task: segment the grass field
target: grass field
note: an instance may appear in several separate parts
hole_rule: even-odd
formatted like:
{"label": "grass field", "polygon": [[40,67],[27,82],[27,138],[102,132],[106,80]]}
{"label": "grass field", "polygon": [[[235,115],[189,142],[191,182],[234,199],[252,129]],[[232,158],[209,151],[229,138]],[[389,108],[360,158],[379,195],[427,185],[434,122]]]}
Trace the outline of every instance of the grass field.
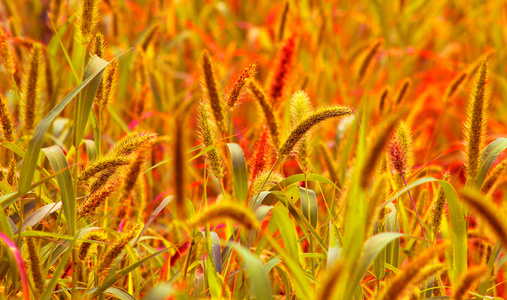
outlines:
{"label": "grass field", "polygon": [[301,1],[179,0],[0,0],[0,297],[7,299],[380,299],[506,299],[505,248],[507,244],[507,87],[507,5],[506,1],[416,0]]}

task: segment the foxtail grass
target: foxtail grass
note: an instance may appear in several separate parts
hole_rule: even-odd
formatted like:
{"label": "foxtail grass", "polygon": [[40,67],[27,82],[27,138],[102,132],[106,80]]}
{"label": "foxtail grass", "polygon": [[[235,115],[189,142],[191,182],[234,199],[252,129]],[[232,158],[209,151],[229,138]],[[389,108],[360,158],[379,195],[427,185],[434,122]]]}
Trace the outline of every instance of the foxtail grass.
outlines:
{"label": "foxtail grass", "polygon": [[246,68],[242,72],[235,81],[230,91],[227,96],[227,106],[229,110],[233,109],[242,95],[245,86],[247,82],[255,73],[257,69],[257,63],[253,62]]}
{"label": "foxtail grass", "polygon": [[405,78],[400,85],[397,91],[394,99],[395,99],[394,103],[398,106],[402,104],[406,98],[412,85],[412,80],[409,78]]}
{"label": "foxtail grass", "polygon": [[269,152],[271,147],[272,147],[269,141],[268,131],[266,127],[261,135],[255,145],[250,163],[250,185],[256,179],[259,174],[266,170],[268,166],[269,162]]}
{"label": "foxtail grass", "polygon": [[214,124],[210,122],[208,110],[208,105],[204,101],[200,101],[198,109],[198,120],[200,137],[201,143],[206,147],[214,146],[211,150],[206,153],[206,162],[210,165],[212,173],[219,179],[223,178],[224,174],[223,161],[223,157],[219,149],[217,139],[215,135]]}
{"label": "foxtail grass", "polygon": [[14,140],[14,131],[13,124],[10,111],[9,106],[5,97],[1,94],[0,95],[0,121],[5,141],[13,142]]}
{"label": "foxtail grass", "polygon": [[505,160],[496,165],[486,178],[481,188],[481,191],[486,194],[492,190],[492,189],[495,185],[500,177],[504,174],[506,169],[507,169],[507,160]]}
{"label": "foxtail grass", "polygon": [[87,198],[86,202],[83,204],[78,213],[81,216],[85,216],[94,217],[95,210],[98,208],[108,200],[111,195],[115,192],[117,188],[120,184],[120,180],[115,180],[103,186],[103,187],[98,190],[96,190],[90,194]]}
{"label": "foxtail grass", "polygon": [[246,208],[231,204],[216,204],[209,207],[203,212],[199,214],[197,214],[194,218],[190,220],[190,227],[200,226],[204,226],[206,223],[225,218],[233,220],[244,227],[249,230],[254,230],[259,228],[259,224],[257,220],[253,214],[248,210]]}
{"label": "foxtail grass", "polygon": [[329,107],[321,108],[303,118],[291,131],[286,139],[280,148],[278,154],[280,158],[284,158],[291,153],[292,150],[304,135],[313,127],[322,122],[328,119],[350,115],[355,113],[355,109],[347,107],[341,106],[333,106]]}
{"label": "foxtail grass", "polygon": [[466,145],[465,154],[465,167],[468,180],[473,180],[477,176],[479,169],[479,162],[483,147],[487,122],[487,110],[488,104],[486,90],[486,86],[488,78],[487,63],[485,59],[481,65],[479,73],[477,76],[467,110],[467,120],[465,124],[464,137]]}
{"label": "foxtail grass", "polygon": [[99,12],[101,4],[99,0],[80,0],[78,5],[77,18],[76,28],[78,32],[81,43],[84,46],[88,45],[96,31],[100,18]]}
{"label": "foxtail grass", "polygon": [[10,75],[14,75],[16,71],[16,69],[13,55],[10,48],[8,35],[4,28],[0,25],[0,57],[6,70],[7,70]]}
{"label": "foxtail grass", "polygon": [[277,107],[279,101],[283,95],[285,90],[290,73],[292,71],[294,58],[296,49],[296,41],[298,35],[294,34],[286,40],[281,49],[269,90],[269,95],[271,103],[274,107]]}
{"label": "foxtail grass", "polygon": [[206,93],[206,97],[208,100],[217,126],[222,133],[226,133],[227,132],[225,116],[224,109],[224,104],[219,86],[213,66],[209,53],[206,50],[202,55],[203,86]]}
{"label": "foxtail grass", "polygon": [[268,127],[270,132],[271,139],[274,147],[278,148],[279,144],[279,126],[274,114],[274,110],[267,97],[260,85],[256,82],[252,80],[248,83],[248,88],[250,92],[257,101],[262,111]]}
{"label": "foxtail grass", "polygon": [[488,270],[487,266],[478,266],[471,268],[458,279],[455,285],[451,299],[454,300],[464,300],[469,289],[486,275],[488,274]]}
{"label": "foxtail grass", "polygon": [[464,190],[461,194],[463,201],[471,207],[478,215],[481,219],[489,224],[493,232],[496,236],[502,245],[507,248],[507,225],[505,222],[505,218],[499,211],[495,204],[491,201],[490,197],[486,197],[473,190]]}
{"label": "foxtail grass", "polygon": [[361,172],[361,185],[365,190],[368,186],[370,181],[373,174],[377,167],[378,163],[384,154],[384,150],[394,131],[398,122],[398,118],[394,117],[388,119],[377,136],[372,144],[367,156],[366,161]]}
{"label": "foxtail grass", "polygon": [[[406,299],[411,293],[415,285],[440,269],[440,265],[435,265],[439,267],[433,270],[434,265],[432,265],[433,259],[443,252],[448,247],[448,243],[444,242],[431,248],[429,248],[414,258],[395,276],[389,279],[386,286],[382,292],[377,298],[379,300],[391,300]],[[429,265],[430,269],[426,269]]]}
{"label": "foxtail grass", "polygon": [[382,45],[383,41],[379,39],[373,43],[366,52],[363,58],[360,62],[358,70],[356,75],[358,82],[364,82],[366,79],[369,72],[372,67],[374,59]]}
{"label": "foxtail grass", "polygon": [[39,43],[35,43],[32,48],[28,62],[25,68],[24,84],[23,85],[22,107],[24,130],[28,135],[34,129],[38,112],[41,106],[39,99],[40,98],[41,76],[43,68],[42,62],[43,56],[42,47]]}
{"label": "foxtail grass", "polygon": [[135,227],[129,231],[122,233],[120,237],[108,250],[104,255],[102,260],[98,268],[98,272],[99,274],[103,273],[111,267],[116,258],[120,256],[123,251],[132,240],[137,232],[137,227]]}
{"label": "foxtail grass", "polygon": [[[443,189],[440,185],[434,197],[433,204],[431,212],[432,213],[431,222],[433,230],[434,238],[440,230],[442,219],[444,212],[446,201],[446,197]],[[442,180],[449,181],[450,175],[447,171],[443,176]]]}
{"label": "foxtail grass", "polygon": [[29,268],[33,281],[36,290],[39,295],[43,292],[45,284],[44,283],[45,279],[43,277],[43,273],[41,267],[41,263],[37,247],[35,242],[34,237],[25,237],[25,244],[28,255],[27,255],[29,263],[30,268]]}
{"label": "foxtail grass", "polygon": [[[313,110],[309,99],[307,94],[303,91],[298,91],[292,96],[291,101],[292,126],[295,126],[309,114]],[[312,151],[312,148],[309,142],[311,132],[308,132],[302,136],[296,147],[295,156],[296,154],[296,159],[302,171],[308,170],[309,164],[309,157]]]}

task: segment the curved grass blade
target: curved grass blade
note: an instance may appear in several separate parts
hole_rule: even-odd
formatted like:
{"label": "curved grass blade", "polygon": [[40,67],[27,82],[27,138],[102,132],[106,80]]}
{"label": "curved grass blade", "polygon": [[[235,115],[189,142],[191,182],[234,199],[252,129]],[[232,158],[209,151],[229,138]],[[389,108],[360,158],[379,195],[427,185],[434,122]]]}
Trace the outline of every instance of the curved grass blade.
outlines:
{"label": "curved grass blade", "polygon": [[23,163],[21,168],[20,179],[18,186],[18,191],[21,196],[24,196],[30,190],[30,186],[36,169],[38,157],[42,144],[42,140],[46,132],[53,121],[74,98],[82,91],[87,89],[92,82],[97,85],[101,81],[103,72],[109,63],[97,57],[93,57],[92,61],[98,61],[103,63],[90,63],[85,72],[88,76],[84,78],[83,82],[66,96],[63,100],[48,113],[39,123],[35,129],[32,138],[30,139]]}
{"label": "curved grass blade", "polygon": [[22,225],[22,230],[23,232],[26,227],[32,227],[39,223],[44,218],[48,215],[58,210],[62,207],[62,203],[60,200],[60,202],[48,204],[42,207],[36,211],[26,218]]}
{"label": "curved grass blade", "polygon": [[132,246],[134,246],[145,232],[149,226],[153,221],[158,214],[174,199],[173,195],[166,197],[158,206],[153,212],[143,228],[137,237],[132,244]]}
{"label": "curved grass blade", "polygon": [[251,292],[256,296],[256,299],[272,299],[271,289],[271,285],[266,272],[264,266],[260,260],[256,257],[248,250],[242,246],[235,243],[231,245],[241,256],[248,271],[249,275],[249,280],[251,288]]}
{"label": "curved grass blade", "polygon": [[60,147],[56,146],[52,146],[47,148],[42,149],[49,161],[54,171],[56,172],[64,170],[64,172],[56,176],[60,190],[61,200],[62,198],[63,211],[66,221],[69,233],[73,236],[76,231],[76,198],[73,186],[73,180],[69,170],[67,161]]}
{"label": "curved grass blade", "polygon": [[232,163],[233,189],[235,199],[241,203],[245,203],[247,199],[248,193],[248,176],[246,164],[243,150],[238,144],[232,143],[228,143],[227,145],[231,155]]}
{"label": "curved grass blade", "polygon": [[507,138],[499,138],[492,142],[483,150],[480,161],[479,172],[473,183],[476,188],[480,189],[485,179],[488,172],[500,153],[507,149]]}
{"label": "curved grass blade", "polygon": [[93,294],[92,298],[95,298],[106,291],[110,287],[118,281],[147,261],[153,258],[170,249],[171,248],[166,248],[141,259],[140,260],[125,268],[120,270],[117,272],[107,277],[102,284],[93,291],[89,290],[87,294]]}
{"label": "curved grass blade", "polygon": [[314,228],[318,227],[317,226],[318,214],[318,207],[316,195],[314,191],[309,189],[301,188],[300,186],[300,195],[301,209],[303,214]]}
{"label": "curved grass blade", "polygon": [[[135,300],[136,298],[126,291],[122,289],[117,287],[112,286],[108,288],[102,293],[111,295],[118,299],[127,300]],[[99,288],[97,287],[89,290],[89,294],[91,292],[93,292]]]}
{"label": "curved grass blade", "polygon": [[30,290],[28,278],[25,266],[24,265],[23,259],[19,250],[15,243],[6,235],[2,232],[0,232],[0,239],[7,247],[12,255],[18,270],[19,275],[22,287],[23,297],[25,299],[30,299]]}
{"label": "curved grass blade", "polygon": [[77,148],[80,144],[84,136],[84,132],[86,128],[95,96],[103,75],[105,68],[110,63],[94,55],[90,61],[84,72],[83,78],[88,78],[92,76],[96,70],[101,70],[96,76],[96,80],[91,81],[79,96],[76,105],[74,121],[74,146]]}

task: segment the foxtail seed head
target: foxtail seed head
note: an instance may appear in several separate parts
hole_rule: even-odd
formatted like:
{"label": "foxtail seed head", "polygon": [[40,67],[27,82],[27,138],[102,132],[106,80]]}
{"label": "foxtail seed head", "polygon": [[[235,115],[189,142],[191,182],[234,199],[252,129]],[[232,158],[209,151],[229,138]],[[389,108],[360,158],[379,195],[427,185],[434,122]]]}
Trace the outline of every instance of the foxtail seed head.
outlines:
{"label": "foxtail seed head", "polygon": [[453,79],[447,88],[445,94],[445,99],[448,100],[452,98],[463,84],[465,81],[468,75],[467,71],[462,71]]}
{"label": "foxtail seed head", "polygon": [[77,30],[80,34],[80,40],[82,45],[86,46],[91,41],[92,37],[96,30],[100,17],[99,13],[100,5],[100,0],[80,0],[77,15],[77,21],[76,26]]}
{"label": "foxtail seed head", "polygon": [[260,173],[265,170],[268,164],[269,156],[269,151],[271,147],[268,136],[268,130],[264,129],[263,133],[256,143],[253,151],[252,158],[250,162],[251,168],[250,167],[251,173],[250,171],[251,177],[251,181],[252,183]]}
{"label": "foxtail seed head", "polygon": [[269,96],[270,94],[271,105],[276,106],[283,94],[286,83],[291,71],[295,54],[296,47],[296,43],[297,35],[293,34],[290,38],[288,38],[282,47],[280,51],[279,58],[274,74],[270,87]]}
{"label": "foxtail seed head", "polygon": [[488,103],[486,91],[486,86],[488,78],[487,62],[485,59],[481,65],[479,73],[477,76],[467,110],[467,120],[465,124],[464,137],[466,145],[465,154],[465,166],[468,180],[473,180],[477,176],[479,167],[479,161],[484,144],[484,140],[487,122],[487,112]]}
{"label": "foxtail seed head", "polygon": [[478,215],[484,221],[488,222],[494,234],[496,235],[503,247],[507,247],[507,226],[504,221],[505,216],[501,215],[498,209],[495,205],[491,200],[490,197],[486,197],[475,191],[464,190],[461,194],[463,201],[472,207]]}
{"label": "foxtail seed head", "polygon": [[[444,211],[446,202],[446,198],[445,193],[441,186],[439,184],[439,187],[436,193],[433,201],[432,214],[432,224],[434,236],[440,231],[440,227],[442,220],[442,216],[444,215]],[[450,175],[447,171],[443,176],[442,180],[447,181],[449,181],[450,177]]]}
{"label": "foxtail seed head", "polygon": [[4,136],[5,140],[11,142],[15,141],[14,140],[14,131],[13,124],[11,119],[11,115],[7,101],[4,96],[0,94],[0,121]]}
{"label": "foxtail seed head", "polygon": [[113,102],[116,92],[117,85],[119,76],[119,60],[115,58],[108,67],[105,74],[105,80],[103,84],[104,95],[100,104],[103,111],[107,108],[108,104]]}
{"label": "foxtail seed head", "polygon": [[39,100],[40,94],[41,76],[43,67],[42,63],[43,53],[42,46],[38,43],[34,43],[27,66],[25,68],[25,75],[24,80],[22,101],[23,107],[22,111],[23,115],[24,128],[27,134],[31,132],[35,126],[35,121],[40,105]]}
{"label": "foxtail seed head", "polygon": [[[382,292],[377,299],[380,300],[394,300],[405,299],[412,291],[414,286],[431,274],[438,270],[441,266],[436,270],[434,269],[435,265],[432,264],[434,258],[444,251],[448,247],[449,243],[445,242],[435,246],[426,250],[421,254],[411,260],[396,276],[391,278]],[[426,269],[429,265],[430,269]]]}
{"label": "foxtail seed head", "polygon": [[504,160],[496,166],[493,169],[490,173],[486,178],[481,188],[481,191],[486,194],[490,191],[498,180],[503,174],[507,168],[507,160]]}
{"label": "foxtail seed head", "polygon": [[[293,95],[291,100],[292,126],[295,126],[305,117],[313,110],[308,96],[305,91],[298,91]],[[296,153],[296,159],[302,171],[307,171],[309,164],[309,156],[311,155],[312,149],[309,141],[310,131],[301,138],[296,148],[295,155]]]}
{"label": "foxtail seed head", "polygon": [[37,248],[33,237],[25,237],[26,246],[28,253],[28,259],[30,263],[30,269],[34,284],[36,290],[41,295],[44,290],[44,283],[45,279],[43,277],[41,268],[41,264]]}
{"label": "foxtail seed head", "polygon": [[259,84],[252,79],[248,84],[248,88],[250,92],[257,101],[262,110],[265,119],[268,126],[273,144],[274,148],[279,146],[279,127],[275,117],[273,108],[267,98],[263,90]]}
{"label": "foxtail seed head", "polygon": [[398,106],[404,101],[409,92],[410,88],[412,84],[412,80],[409,78],[405,78],[402,82],[396,94],[394,103]]}
{"label": "foxtail seed head", "polygon": [[215,146],[211,150],[206,153],[206,159],[211,168],[211,170],[216,177],[220,179],[224,176],[223,163],[223,159],[218,147],[218,143],[215,134],[214,126],[209,119],[209,107],[204,101],[200,101],[198,109],[198,121],[200,132],[200,139],[205,147]]}
{"label": "foxtail seed head", "polygon": [[388,103],[389,101],[390,96],[391,92],[391,86],[387,85],[389,86],[383,87],[385,88],[381,91],[379,99],[379,113],[385,112],[384,111],[390,103]]}
{"label": "foxtail seed head", "polygon": [[226,218],[231,219],[242,225],[244,227],[249,230],[253,230],[259,228],[259,224],[255,216],[247,209],[243,207],[237,205],[229,204],[224,204],[220,203],[211,206],[206,210],[195,217],[190,221],[190,226],[193,227],[198,226],[202,226],[209,222],[222,218]]}
{"label": "foxtail seed head", "polygon": [[299,122],[292,130],[285,141],[281,146],[278,154],[280,158],[283,158],[290,154],[290,153],[294,147],[305,134],[314,126],[328,119],[354,114],[356,109],[342,106],[332,106],[330,107],[321,108],[314,112],[308,115]]}
{"label": "foxtail seed head", "polygon": [[8,72],[8,73],[13,76],[16,71],[14,60],[9,44],[8,34],[7,34],[5,30],[1,25],[0,27],[0,57],[2,60],[5,68]]}
{"label": "foxtail seed head", "polygon": [[379,50],[383,42],[382,39],[379,39],[373,43],[366,52],[360,64],[357,75],[356,75],[358,82],[363,82],[366,78],[373,64],[373,61]]}
{"label": "foxtail seed head", "polygon": [[257,69],[257,63],[253,62],[246,68],[242,72],[235,81],[232,88],[227,96],[227,106],[229,110],[233,109],[235,105],[241,97],[244,87],[247,82],[255,73]]}
{"label": "foxtail seed head", "polygon": [[217,126],[223,134],[227,132],[225,118],[222,95],[219,89],[219,85],[214,72],[213,67],[209,54],[206,50],[202,55],[202,60],[203,84],[206,94],[208,100]]}
{"label": "foxtail seed head", "polygon": [[362,170],[361,175],[361,186],[365,189],[367,188],[373,174],[377,167],[378,163],[383,156],[385,147],[391,136],[398,122],[398,118],[394,117],[388,119],[379,133],[376,138],[371,147]]}
{"label": "foxtail seed head", "polygon": [[451,298],[453,300],[461,300],[466,299],[465,297],[469,289],[481,279],[488,274],[488,269],[486,265],[476,266],[471,268],[467,270],[467,272],[462,275],[455,284],[453,294]]}

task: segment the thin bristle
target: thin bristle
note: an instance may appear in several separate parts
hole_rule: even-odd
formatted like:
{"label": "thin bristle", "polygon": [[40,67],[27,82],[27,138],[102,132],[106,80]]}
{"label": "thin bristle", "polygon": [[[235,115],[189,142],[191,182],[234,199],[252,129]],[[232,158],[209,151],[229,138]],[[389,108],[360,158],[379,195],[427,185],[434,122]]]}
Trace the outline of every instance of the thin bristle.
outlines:
{"label": "thin bristle", "polygon": [[486,113],[488,105],[486,90],[486,86],[488,78],[487,61],[484,60],[481,66],[475,82],[467,110],[467,120],[465,124],[464,137],[466,143],[465,158],[465,166],[468,180],[473,180],[477,176],[479,167],[479,162],[484,143],[487,120],[487,115]]}
{"label": "thin bristle", "polygon": [[278,152],[280,158],[286,157],[291,152],[294,147],[305,134],[314,126],[328,119],[333,118],[354,114],[355,110],[352,108],[341,106],[333,106],[319,109],[301,120],[294,128],[289,134],[287,138],[280,148],[279,153]]}

